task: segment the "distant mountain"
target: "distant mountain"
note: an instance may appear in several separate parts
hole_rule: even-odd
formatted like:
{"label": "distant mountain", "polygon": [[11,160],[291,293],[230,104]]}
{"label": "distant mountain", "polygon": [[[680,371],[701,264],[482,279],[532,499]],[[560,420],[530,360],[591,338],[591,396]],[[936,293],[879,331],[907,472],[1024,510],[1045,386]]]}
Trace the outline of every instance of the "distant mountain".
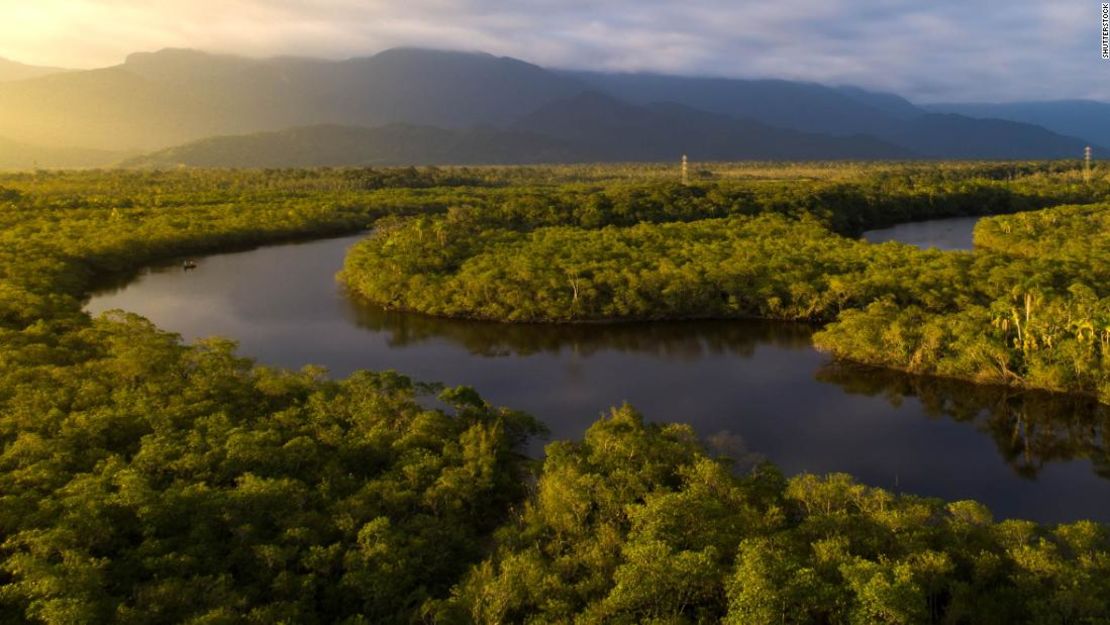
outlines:
{"label": "distant mountain", "polygon": [[67,168],[106,167],[113,166],[132,154],[91,149],[46,147],[34,146],[0,138],[0,170],[27,170],[41,168]]}
{"label": "distant mountain", "polygon": [[921,116],[925,111],[904,98],[895,94],[872,91],[853,86],[839,86],[834,89],[841,94],[857,102],[895,118],[905,120]]}
{"label": "distant mountain", "polygon": [[458,127],[499,123],[535,108],[553,98],[563,97],[582,91],[582,85],[524,61],[481,53],[451,52],[397,47],[369,57],[335,61],[290,57],[255,59],[172,49],[131,55],[122,68],[155,84],[189,88],[193,95],[229,114],[242,116],[241,124],[265,107],[267,119],[274,123],[297,124],[324,122],[369,125],[396,123]]}
{"label": "distant mountain", "polygon": [[935,115],[896,95],[870,91],[855,87],[830,87],[813,83],[784,81],[686,77],[651,74],[612,74],[585,72],[565,72],[567,76],[580,80],[599,90],[632,103],[645,104],[662,101],[674,102],[706,111],[752,119],[775,126],[809,132],[837,135],[869,135],[925,157],[936,158],[986,158],[1009,159],[1058,158],[1073,156],[1084,143],[1083,139],[1061,136],[1030,124],[1001,125],[995,120],[982,120],[956,115]]}
{"label": "distant mountain", "polygon": [[29,80],[0,84],[0,135],[22,142],[47,146],[93,148],[111,150],[146,150],[213,134],[232,131],[241,126],[216,107],[207,106],[187,89],[151,82],[121,67],[53,75]]}
{"label": "distant mountain", "polygon": [[593,91],[564,100],[557,100],[520,119],[507,130],[486,126],[464,130],[397,124],[374,128],[326,125],[293,128],[282,131],[208,138],[134,158],[122,164],[128,167],[283,167],[392,165],[551,163],[676,160],[685,153],[698,160],[872,158],[904,158],[911,156],[906,150],[866,137],[840,138],[774,128],[766,125],[702,112],[677,105],[633,106]]}
{"label": "distant mountain", "polygon": [[69,71],[61,68],[28,65],[0,57],[0,82],[7,82],[27,79]]}
{"label": "distant mountain", "polygon": [[[537,138],[495,134],[492,129],[537,134],[560,145],[536,145],[541,154],[521,156],[530,162],[599,157],[633,160],[671,158],[682,151],[708,158],[1052,158],[1073,156],[1091,137],[1069,138],[1033,125],[931,113],[893,94],[799,82],[554,71],[514,59],[485,54],[411,49],[388,50],[370,57],[336,61],[291,57],[256,59],[169,48],[158,52],[133,54],[119,66],[0,83],[0,135],[23,144],[116,151],[151,152],[208,138],[271,133],[268,141],[283,137],[289,147],[309,138],[285,129],[321,126],[378,129],[377,142],[367,154],[405,155],[398,145],[386,150],[381,128],[397,124],[457,131],[449,141],[487,139],[489,153],[441,152],[443,145],[421,134],[410,157],[449,153],[484,162],[500,162]],[[327,158],[354,153],[338,149]],[[610,101],[599,100],[591,91],[605,94]],[[471,128],[489,126],[483,134]]]}
{"label": "distant mountain", "polygon": [[549,101],[581,92],[582,85],[522,61],[479,54],[395,48],[370,57],[337,62],[289,57],[257,60],[185,50],[133,54],[121,66],[0,85],[0,135],[38,144],[151,150],[215,135],[246,133],[325,123],[370,126],[398,123],[455,127],[504,123]]}
{"label": "distant mountain", "polygon": [[484,127],[467,130],[456,130],[414,125],[395,124],[375,128],[329,125],[320,125],[245,135],[213,137],[158,151],[125,161],[122,166],[163,168],[179,166],[204,167],[277,168],[292,167],[447,164],[454,165],[570,162],[586,158],[572,147],[554,139],[530,133]]}
{"label": "distant mountain", "polygon": [[755,80],[675,76],[655,74],[616,74],[589,72],[564,72],[566,76],[580,80],[595,89],[631,103],[644,105],[659,102],[671,102],[710,112],[757,120],[770,125],[804,131],[848,135],[861,133],[873,134],[877,128],[885,128],[889,123],[881,111],[832,88],[813,83],[778,80]]}
{"label": "distant mountain", "polygon": [[976,118],[994,118],[1039,125],[1057,133],[1084,139],[1110,148],[1110,103],[1085,100],[1060,100],[1054,101],[999,103],[959,103],[931,104],[924,107],[931,111],[958,114]]}
{"label": "distant mountain", "polygon": [[587,92],[571,98],[551,102],[516,122],[512,128],[551,136],[578,146],[594,160],[603,161],[652,160],[673,160],[685,153],[698,160],[788,159],[793,160],[826,159],[888,159],[913,157],[911,151],[866,136],[836,137],[773,127],[759,122],[706,112],[673,103],[634,106],[598,92]]}
{"label": "distant mountain", "polygon": [[910,120],[895,129],[880,136],[901,145],[912,146],[922,154],[930,157],[966,159],[1008,159],[1075,158],[1081,154],[1086,141],[1057,134],[1039,126],[997,119],[976,119],[954,114],[928,114]]}

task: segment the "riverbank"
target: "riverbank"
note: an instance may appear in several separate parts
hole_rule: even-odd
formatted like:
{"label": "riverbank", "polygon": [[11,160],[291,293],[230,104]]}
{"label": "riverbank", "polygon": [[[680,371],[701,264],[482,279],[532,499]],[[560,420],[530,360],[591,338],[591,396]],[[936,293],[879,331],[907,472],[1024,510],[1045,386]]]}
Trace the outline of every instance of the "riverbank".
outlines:
{"label": "riverbank", "polygon": [[[1101,262],[1053,264],[1039,258],[989,250],[973,254],[923,250],[895,243],[877,245],[842,237],[812,216],[793,217],[771,214],[604,227],[556,226],[514,229],[487,225],[487,216],[420,217],[390,228],[352,247],[339,278],[358,294],[383,307],[439,316],[511,322],[585,322],[704,318],[759,318],[826,323],[815,339],[816,346],[841,358],[920,374],[1089,395],[1110,403],[1110,344],[1088,338],[1089,329],[1110,325],[1110,311]],[[1012,219],[1037,219],[1034,212]]]}

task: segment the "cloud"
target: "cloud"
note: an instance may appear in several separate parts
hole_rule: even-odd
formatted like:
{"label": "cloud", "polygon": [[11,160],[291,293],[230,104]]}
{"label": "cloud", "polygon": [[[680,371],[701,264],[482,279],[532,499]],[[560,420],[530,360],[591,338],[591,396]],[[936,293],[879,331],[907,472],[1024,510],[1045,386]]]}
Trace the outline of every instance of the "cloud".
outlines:
{"label": "cloud", "polygon": [[365,55],[400,45],[476,50],[517,57],[547,66],[620,71],[654,71],[722,76],[779,77],[893,90],[918,101],[1089,98],[1110,99],[1109,62],[1099,59],[1099,4],[1094,2],[990,1],[849,0],[751,2],[740,0],[520,0],[513,2],[487,0],[173,0],[4,0],[6,18],[0,25],[0,54],[26,62],[82,67],[115,64],[132,51],[185,47],[258,56],[289,54],[342,58]]}

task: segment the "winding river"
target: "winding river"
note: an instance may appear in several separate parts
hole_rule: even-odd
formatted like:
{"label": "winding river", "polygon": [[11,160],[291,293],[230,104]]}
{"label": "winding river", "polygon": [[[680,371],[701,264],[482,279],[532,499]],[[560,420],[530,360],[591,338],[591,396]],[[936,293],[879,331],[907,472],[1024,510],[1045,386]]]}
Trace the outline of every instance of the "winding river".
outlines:
{"label": "winding river", "polygon": [[[576,438],[607,408],[626,401],[641,409],[647,419],[691,423],[711,447],[745,465],[767,457],[788,472],[849,472],[868,484],[945,499],[976,499],[989,505],[998,518],[1016,517],[1051,522],[1090,518],[1110,522],[1110,455],[1105,442],[1110,414],[1089,400],[1003,390],[836,365],[810,347],[810,328],[799,324],[729,321],[562,326],[510,325],[444,320],[367,308],[348,299],[333,279],[347,250],[361,235],[205,257],[194,271],[182,271],[179,263],[150,269],[122,287],[94,294],[87,307],[93,314],[117,307],[138,313],[190,340],[217,334],[238,340],[242,352],[266,364],[297,368],[309,363],[326,365],[334,376],[344,376],[357,369],[394,369],[420,380],[475,386],[492,403],[527,410],[548,424],[553,439]],[[936,222],[867,233],[868,240],[896,239],[950,249],[969,247],[971,219],[958,226]]]}

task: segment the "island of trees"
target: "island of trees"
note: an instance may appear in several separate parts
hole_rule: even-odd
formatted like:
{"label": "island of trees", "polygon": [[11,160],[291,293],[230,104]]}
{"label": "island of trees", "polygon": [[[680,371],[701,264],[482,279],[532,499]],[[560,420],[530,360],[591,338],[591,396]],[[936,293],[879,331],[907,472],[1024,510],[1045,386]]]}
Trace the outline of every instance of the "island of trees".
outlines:
{"label": "island of trees", "polygon": [[[827,324],[815,338],[816,346],[841,358],[924,374],[1090,395],[1110,403],[1110,232],[1103,226],[1110,214],[1105,185],[1087,186],[1041,172],[997,180],[998,172],[961,168],[912,172],[823,185],[716,181],[699,184],[616,184],[537,191],[520,200],[477,206],[453,206],[445,213],[387,222],[350,253],[341,277],[355,293],[382,306],[430,314],[519,322],[550,322],[753,317],[811,321]],[[900,220],[971,214],[1008,213],[1052,205],[1040,212],[983,219],[977,231],[975,253],[947,253],[898,244],[872,245],[854,238],[861,230]]]}
{"label": "island of trees", "polygon": [[[1051,527],[1018,520],[996,521],[982,505],[897,495],[857,483],[848,475],[786,477],[768,463],[744,471],[707,452],[689,426],[647,424],[631,406],[614,408],[577,441],[552,441],[542,462],[522,453],[544,426],[525,414],[487,404],[472,388],[439,388],[387,372],[364,372],[336,381],[314,366],[295,372],[258,366],[220,338],[190,344],[122,310],[92,319],[80,307],[91,288],[126,277],[147,264],[210,251],[374,228],[350,258],[343,277],[359,293],[395,308],[518,321],[764,316],[824,322],[820,344],[851,358],[909,370],[1055,388],[1106,397],[1106,244],[1087,230],[1105,217],[1106,181],[1085,185],[1062,164],[721,167],[678,186],[662,168],[577,168],[29,173],[0,176],[0,623],[806,623],[1110,623],[1110,527],[1087,520]],[[976,253],[943,253],[853,240],[867,226],[932,216],[1032,211],[990,219],[976,230]]]}

